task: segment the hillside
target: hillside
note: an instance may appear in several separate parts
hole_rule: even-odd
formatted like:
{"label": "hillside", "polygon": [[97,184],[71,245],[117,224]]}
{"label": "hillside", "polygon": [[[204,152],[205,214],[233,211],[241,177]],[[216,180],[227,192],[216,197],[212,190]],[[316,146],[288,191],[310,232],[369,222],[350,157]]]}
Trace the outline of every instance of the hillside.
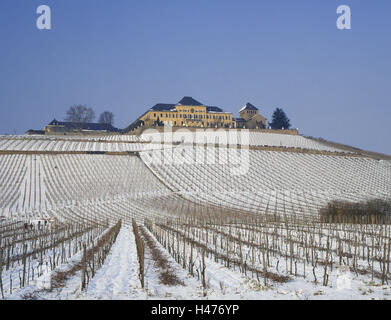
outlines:
{"label": "hillside", "polygon": [[340,150],[344,150],[348,152],[357,153],[363,155],[369,156],[379,160],[391,160],[391,156],[385,154],[374,152],[364,150],[350,146],[339,143],[328,141],[320,138],[306,137],[307,138],[330,147],[335,148]]}
{"label": "hillside", "polygon": [[[391,161],[377,160],[374,154],[301,136],[251,132],[248,136],[232,133],[228,136],[211,133],[199,136],[175,134],[162,144],[159,135],[90,137],[66,136],[0,136],[0,227],[3,267],[0,277],[4,299],[38,298],[45,299],[155,299],[193,298],[198,299],[313,299],[351,297],[357,299],[365,293],[365,298],[387,298],[390,258],[391,224],[365,223],[326,224],[319,218],[319,210],[336,200],[354,203],[372,200],[391,201]],[[138,251],[141,242],[145,248],[142,265]],[[140,270],[147,270],[141,283]],[[84,259],[92,262],[83,266]]]}

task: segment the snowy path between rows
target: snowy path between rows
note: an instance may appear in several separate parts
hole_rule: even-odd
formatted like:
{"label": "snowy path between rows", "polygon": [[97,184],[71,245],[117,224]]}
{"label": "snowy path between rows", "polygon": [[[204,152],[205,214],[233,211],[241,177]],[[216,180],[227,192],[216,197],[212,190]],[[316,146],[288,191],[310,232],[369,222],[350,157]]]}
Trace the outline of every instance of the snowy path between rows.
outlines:
{"label": "snowy path between rows", "polygon": [[177,300],[198,299],[202,296],[201,291],[201,287],[195,278],[190,276],[173,258],[161,244],[155,239],[150,231],[145,228],[146,233],[153,237],[156,247],[160,250],[161,254],[167,261],[169,265],[169,269],[174,273],[183,284],[181,285],[166,285],[162,283],[159,278],[159,274],[165,270],[159,269],[156,265],[156,261],[152,258],[151,249],[145,244],[145,289],[147,294],[146,299]]}
{"label": "snowy path between rows", "polygon": [[136,247],[134,235],[130,227],[123,226],[112,249],[103,266],[98,271],[87,287],[86,292],[78,298],[93,299],[143,299],[145,295],[141,289],[141,285],[138,276],[138,264]]}
{"label": "snowy path between rows", "polygon": [[200,297],[199,286],[196,280],[188,275],[158,243],[163,255],[167,258],[172,268],[179,278],[184,281],[184,286],[171,286],[163,285],[159,279],[159,269],[155,267],[155,261],[152,259],[148,248],[146,246],[145,267],[145,278],[146,288],[142,290],[140,281],[138,277],[139,270],[136,244],[134,234],[130,226],[123,226],[103,266],[97,272],[95,276],[90,282],[85,292],[81,293],[76,293],[75,297],[67,297],[73,299],[124,300],[157,299],[184,299]]}

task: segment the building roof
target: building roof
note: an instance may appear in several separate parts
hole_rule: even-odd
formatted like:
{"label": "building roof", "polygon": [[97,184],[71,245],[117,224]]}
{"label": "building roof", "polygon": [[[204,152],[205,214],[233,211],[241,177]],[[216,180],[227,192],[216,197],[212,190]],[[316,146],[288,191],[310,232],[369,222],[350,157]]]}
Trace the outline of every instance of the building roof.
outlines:
{"label": "building roof", "polygon": [[187,96],[184,96],[178,103],[178,105],[189,106],[202,106],[205,105],[201,103],[191,97]]}
{"label": "building roof", "polygon": [[[187,97],[185,96],[177,103],[179,104],[173,104],[159,103],[155,105],[151,108],[151,110],[158,111],[163,111],[161,112],[173,110],[176,105],[193,106],[204,106],[204,105],[191,97]],[[214,106],[206,106],[207,112],[225,112],[221,108]]]}
{"label": "building roof", "polygon": [[157,111],[169,111],[175,107],[175,104],[167,104],[159,103],[157,104],[151,108],[152,110]]}
{"label": "building roof", "polygon": [[246,110],[258,110],[258,108],[257,108],[253,105],[250,103],[246,103],[246,104],[241,110],[240,108],[240,112]]}
{"label": "building roof", "polygon": [[28,129],[30,130],[26,131],[26,134],[33,134],[42,135],[46,133],[44,132],[46,131],[42,130]]}
{"label": "building roof", "polygon": [[59,121],[55,119],[49,123],[49,125],[56,126],[63,126],[69,128],[79,129],[83,130],[100,131],[118,132],[119,130],[120,129],[114,127],[110,124],[98,123],[85,123],[65,122]]}
{"label": "building roof", "polygon": [[214,106],[206,106],[207,112],[224,112],[221,108]]}

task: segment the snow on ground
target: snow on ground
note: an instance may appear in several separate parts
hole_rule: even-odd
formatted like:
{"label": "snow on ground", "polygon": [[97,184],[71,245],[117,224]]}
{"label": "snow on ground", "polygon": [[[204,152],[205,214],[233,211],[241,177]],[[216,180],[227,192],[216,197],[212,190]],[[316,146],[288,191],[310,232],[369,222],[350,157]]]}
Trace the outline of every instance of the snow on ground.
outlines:
{"label": "snow on ground", "polygon": [[[150,153],[153,159],[158,159],[159,151],[141,152],[141,158],[109,155],[51,155],[7,154],[0,157],[2,184],[0,191],[1,216],[38,218],[53,216],[61,222],[92,220],[102,221],[123,219],[126,224],[134,217],[140,224],[144,218],[189,208],[188,202],[181,195],[202,205],[213,204],[259,212],[280,212],[294,208],[293,212],[312,211],[337,196],[355,201],[375,197],[390,196],[391,162],[357,157],[337,156],[249,150],[251,164],[248,175],[236,176],[228,174],[230,168],[223,163],[196,166],[180,162],[181,166],[172,164],[151,164],[147,167],[146,156]],[[80,292],[81,279],[80,272],[71,277],[62,290],[45,291],[50,285],[51,272],[49,271],[22,289],[15,290],[10,299],[38,298],[43,299],[389,299],[391,291],[390,283],[384,286],[372,283],[368,275],[356,276],[353,272],[340,270],[330,273],[330,286],[314,285],[308,269],[306,279],[299,276],[283,284],[271,283],[265,289],[261,276],[259,282],[242,274],[237,270],[229,269],[211,259],[206,257],[207,290],[203,290],[197,276],[191,277],[156,240],[156,245],[170,264],[170,268],[184,284],[173,286],[163,285],[159,279],[160,270],[153,259],[150,250],[146,250],[145,289],[142,289],[138,276],[138,263],[134,235],[129,225],[123,227],[103,266],[90,281],[86,291]],[[45,140],[28,138],[12,139],[0,137],[0,150],[11,150],[112,151],[143,150],[144,144],[115,142],[118,137],[110,137],[110,143],[104,143],[96,139],[86,139],[82,141],[54,138]],[[269,137],[266,143],[262,140],[266,135],[259,135],[251,145],[283,145],[277,136]],[[65,270],[71,264],[80,261],[82,253],[79,253],[55,270]],[[198,150],[208,155],[202,147],[179,147],[175,150]],[[13,285],[18,286],[20,267],[16,265]],[[9,274],[3,270],[4,287],[8,288]],[[292,146],[312,149],[307,144],[298,145],[292,140]],[[228,159],[223,151],[219,150],[219,159]],[[238,155],[233,163],[240,163]],[[299,263],[298,274],[303,274]],[[292,138],[283,136],[285,142]]]}
{"label": "snow on ground", "polygon": [[[172,286],[162,284],[159,279],[159,269],[152,258],[150,251],[146,245],[145,271],[145,289],[142,289],[138,276],[138,264],[134,234],[130,226],[123,226],[104,264],[97,272],[84,292],[80,292],[81,282],[80,272],[68,280],[64,288],[51,291],[45,291],[50,285],[50,271],[39,278],[34,283],[16,291],[9,299],[65,299],[114,300],[127,299],[133,300],[148,299],[192,299],[196,300],[219,299],[247,300],[258,299],[287,299],[291,300],[324,299],[389,299],[391,292],[391,285],[381,286],[361,278],[357,278],[353,273],[342,270],[327,287],[316,285],[309,279],[295,278],[283,284],[271,283],[265,288],[261,277],[259,282],[244,275],[237,270],[229,269],[209,258],[205,258],[207,290],[203,290],[197,276],[192,277],[179,265],[173,259],[164,248],[156,241],[156,245],[169,263],[171,270],[184,284]],[[60,266],[57,270],[66,270],[68,265],[80,261],[82,253],[78,253],[67,263]]]}
{"label": "snow on ground", "polygon": [[81,294],[78,298],[87,299],[142,299],[146,296],[142,289],[138,276],[138,263],[134,235],[130,227],[124,226],[121,230],[113,247],[103,266],[99,269],[94,278],[90,281],[85,294]]}
{"label": "snow on ground", "polygon": [[[177,299],[181,300],[186,299],[199,299],[202,295],[202,289],[200,283],[198,283],[196,279],[187,274],[187,272],[178,265],[174,259],[173,259],[159,242],[155,241],[156,246],[161,252],[163,257],[167,259],[170,267],[169,269],[183,282],[183,285],[170,286],[162,284],[159,279],[159,274],[161,270],[156,266],[156,262],[152,258],[150,249],[145,245],[145,289],[147,293],[146,299]],[[150,235],[152,235],[147,229],[143,229]]]}

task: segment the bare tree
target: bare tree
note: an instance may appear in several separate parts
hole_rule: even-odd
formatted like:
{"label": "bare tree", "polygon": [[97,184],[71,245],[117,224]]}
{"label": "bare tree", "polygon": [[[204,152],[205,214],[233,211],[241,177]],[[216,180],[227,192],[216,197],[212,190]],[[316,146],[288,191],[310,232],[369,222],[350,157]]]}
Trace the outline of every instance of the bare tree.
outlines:
{"label": "bare tree", "polygon": [[70,122],[81,123],[86,123],[91,122],[95,119],[95,114],[91,107],[87,107],[86,105],[75,105],[73,106],[72,106],[67,110],[65,120]]}
{"label": "bare tree", "polygon": [[114,115],[113,113],[109,111],[106,111],[102,113],[99,118],[99,123],[105,124],[108,125],[113,125],[114,121]]}

